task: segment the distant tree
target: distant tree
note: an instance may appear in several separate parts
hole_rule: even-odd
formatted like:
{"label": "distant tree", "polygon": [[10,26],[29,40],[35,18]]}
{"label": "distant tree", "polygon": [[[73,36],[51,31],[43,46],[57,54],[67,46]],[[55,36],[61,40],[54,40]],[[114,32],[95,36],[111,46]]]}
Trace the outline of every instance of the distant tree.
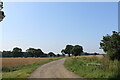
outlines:
{"label": "distant tree", "polygon": [[23,52],[23,57],[28,58],[26,57],[31,57],[31,54],[27,52]]}
{"label": "distant tree", "polygon": [[35,50],[37,49],[31,48],[30,48],[26,50],[26,54],[30,56],[28,57],[36,57],[35,54]]}
{"label": "distant tree", "polygon": [[65,51],[63,48],[61,51],[62,54],[66,52]]}
{"label": "distant tree", "polygon": [[72,48],[71,53],[75,56],[81,55],[82,52],[83,54],[83,50],[82,46],[76,45]]}
{"label": "distant tree", "polygon": [[55,57],[56,56],[53,52],[49,52],[48,55],[51,57]]}
{"label": "distant tree", "polygon": [[73,47],[72,45],[66,45],[66,47],[64,51],[65,54],[69,54],[68,55],[70,58],[71,51]]}
{"label": "distant tree", "polygon": [[65,56],[65,50],[63,49],[61,50],[62,56]]}
{"label": "distant tree", "polygon": [[55,56],[59,57],[62,55],[58,54]]}
{"label": "distant tree", "polygon": [[93,52],[93,55],[97,55],[99,54],[95,52],[94,54]]}
{"label": "distant tree", "polygon": [[36,49],[35,52],[35,56],[38,57],[42,57],[44,54],[41,49]]}
{"label": "distant tree", "polygon": [[22,52],[22,49],[17,47],[13,48],[13,51],[11,52]]}
{"label": "distant tree", "polygon": [[107,57],[111,60],[116,60],[114,59],[120,60],[120,33],[119,33],[115,31],[113,31],[113,34],[111,36],[107,34],[106,36],[103,36],[103,40],[101,40],[100,44],[100,48],[104,50],[104,52],[108,53],[107,54]]}
{"label": "distant tree", "polygon": [[15,47],[14,49],[13,47],[12,53],[13,57],[22,57],[23,56],[22,49],[17,47]]}
{"label": "distant tree", "polygon": [[26,54],[31,57],[42,57],[44,54],[41,49],[30,48],[26,50],[27,53]]}
{"label": "distant tree", "polygon": [[11,51],[3,51],[2,53],[2,57],[13,57],[13,55]]}

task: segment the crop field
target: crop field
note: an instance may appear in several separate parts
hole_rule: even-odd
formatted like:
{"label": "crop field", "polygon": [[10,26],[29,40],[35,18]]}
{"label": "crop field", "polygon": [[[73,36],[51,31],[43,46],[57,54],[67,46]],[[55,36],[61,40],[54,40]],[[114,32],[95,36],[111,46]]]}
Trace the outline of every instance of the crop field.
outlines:
{"label": "crop field", "polygon": [[33,71],[38,67],[49,62],[56,60],[61,59],[61,57],[48,57],[50,58],[46,57],[48,58],[0,58],[1,61],[2,59],[2,78],[28,78]]}
{"label": "crop field", "polygon": [[52,58],[54,57],[51,57],[47,58],[1,58],[2,60],[2,67],[5,68],[18,67],[26,65],[29,65],[34,63],[37,62],[50,59],[57,59],[57,57]]}

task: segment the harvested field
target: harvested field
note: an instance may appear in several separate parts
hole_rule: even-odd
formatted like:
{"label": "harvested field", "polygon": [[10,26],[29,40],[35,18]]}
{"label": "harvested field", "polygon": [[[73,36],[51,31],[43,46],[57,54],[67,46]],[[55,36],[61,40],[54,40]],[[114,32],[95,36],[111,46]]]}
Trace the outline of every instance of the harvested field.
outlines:
{"label": "harvested field", "polygon": [[55,59],[56,58],[57,60],[57,57],[53,58],[54,57],[51,57],[47,58],[1,58],[2,60],[2,67],[7,68],[16,67],[20,67],[21,66],[33,64],[33,63],[45,60],[51,59]]}

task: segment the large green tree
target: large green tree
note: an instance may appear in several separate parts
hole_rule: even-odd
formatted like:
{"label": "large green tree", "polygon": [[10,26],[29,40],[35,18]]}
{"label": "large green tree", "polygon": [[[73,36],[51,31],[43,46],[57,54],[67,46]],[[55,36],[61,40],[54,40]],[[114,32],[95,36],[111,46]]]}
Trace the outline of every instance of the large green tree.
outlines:
{"label": "large green tree", "polygon": [[71,51],[73,47],[72,45],[66,45],[66,47],[64,52],[66,55],[67,53],[70,58]]}
{"label": "large green tree", "polygon": [[56,56],[53,52],[49,52],[48,55],[51,57],[55,57]]}
{"label": "large green tree", "polygon": [[103,36],[103,40],[101,40],[100,44],[100,48],[104,50],[104,52],[108,53],[107,54],[107,57],[111,60],[116,60],[114,59],[120,60],[120,33],[119,33],[115,31],[114,30],[112,35],[109,35]]}
{"label": "large green tree", "polygon": [[72,55],[77,56],[79,55],[80,57],[81,53],[83,53],[83,49],[82,46],[76,45],[72,48],[71,53]]}

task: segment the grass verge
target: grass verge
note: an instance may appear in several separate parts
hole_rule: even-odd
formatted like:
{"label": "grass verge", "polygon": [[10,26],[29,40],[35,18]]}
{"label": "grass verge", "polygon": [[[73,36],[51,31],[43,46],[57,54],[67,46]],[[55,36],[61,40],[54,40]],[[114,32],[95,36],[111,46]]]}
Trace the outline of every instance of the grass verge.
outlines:
{"label": "grass verge", "polygon": [[[59,59],[51,59],[45,60],[31,64],[32,65],[21,66],[23,67],[10,68],[5,70],[4,68],[3,70],[2,77],[3,79],[10,78],[28,78],[33,71],[38,67],[49,62],[60,59],[62,58],[57,58]],[[8,73],[8,71],[9,71],[9,72]]]}
{"label": "grass verge", "polygon": [[[119,68],[120,64],[119,61],[115,60],[116,61],[109,61],[103,58],[91,58],[83,57],[81,58],[67,58],[64,64],[67,69],[81,76],[81,77],[88,78],[104,78],[109,79],[116,78],[116,79],[120,78],[120,66]],[[86,63],[89,63],[102,64],[98,66],[94,65],[86,65]]]}

